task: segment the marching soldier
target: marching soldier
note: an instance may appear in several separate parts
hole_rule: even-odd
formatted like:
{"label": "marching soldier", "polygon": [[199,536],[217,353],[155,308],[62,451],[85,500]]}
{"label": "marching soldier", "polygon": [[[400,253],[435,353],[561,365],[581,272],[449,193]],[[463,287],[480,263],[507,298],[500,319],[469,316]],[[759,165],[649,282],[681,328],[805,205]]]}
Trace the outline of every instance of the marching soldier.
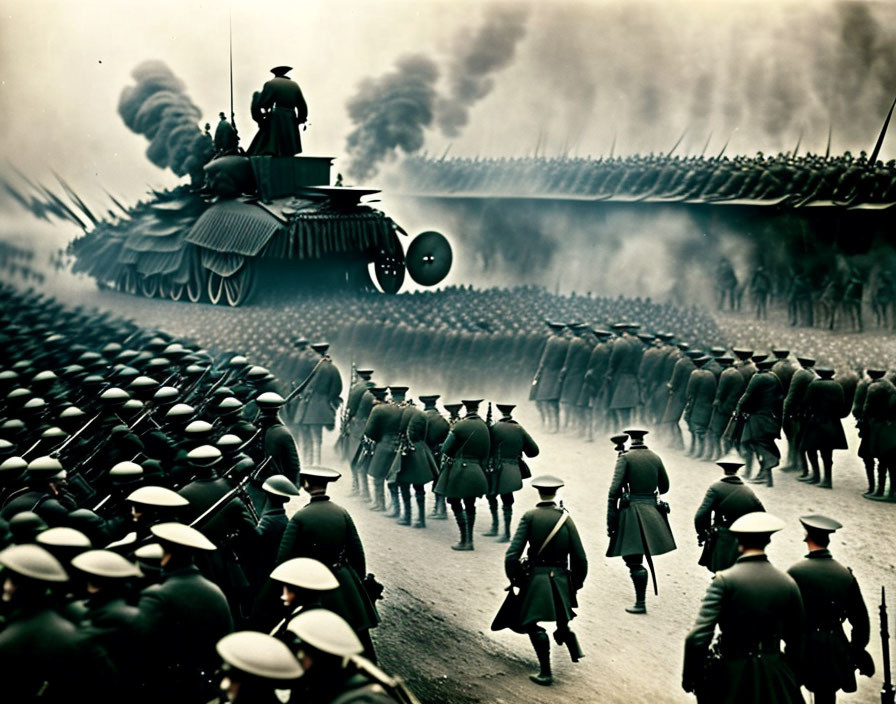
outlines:
{"label": "marching soldier", "polygon": [[488,492],[487,467],[490,454],[490,434],[488,425],[478,414],[480,400],[463,400],[466,413],[452,428],[442,447],[443,463],[434,491],[445,496],[452,509],[460,532],[460,541],[452,549],[462,551],[474,550],[473,531],[476,513],[475,501]]}
{"label": "marching soldier", "polygon": [[597,339],[597,343],[593,348],[589,357],[587,368],[584,378],[584,388],[588,395],[591,418],[591,427],[586,430],[586,442],[589,437],[593,437],[593,425],[604,426],[608,420],[606,416],[608,400],[606,396],[607,386],[607,374],[610,356],[610,346],[609,341],[613,334],[609,330],[595,329],[593,333]]}
{"label": "marching soldier", "polygon": [[[370,507],[371,511],[382,512],[386,510],[385,499],[385,485],[386,479],[398,450],[398,441],[403,410],[402,406],[408,386],[390,386],[391,402],[376,404],[372,409],[366,425],[364,435],[370,442],[375,443],[372,456],[366,473],[373,479],[374,489],[374,502]],[[398,489],[397,485],[389,485],[393,506],[393,510],[389,517],[399,516]]]}
{"label": "marching soldier", "polygon": [[223,662],[219,687],[221,693],[231,704],[251,704],[277,701],[275,690],[288,688],[303,674],[304,670],[286,644],[270,635],[249,631],[241,631],[224,636],[216,645],[216,651]]}
{"label": "marching soldier", "polygon": [[868,451],[873,458],[877,460],[877,489],[866,494],[865,498],[877,500],[887,500],[884,493],[888,471],[890,479],[890,500],[896,499],[894,487],[896,478],[896,463],[892,452],[896,449],[896,437],[891,422],[893,405],[896,401],[896,387],[885,372],[879,375],[873,370],[869,370],[872,380],[867,389],[862,415],[868,437]]}
{"label": "marching soldier", "polygon": [[325,608],[323,601],[324,595],[340,588],[339,582],[328,567],[318,560],[306,557],[298,557],[287,560],[276,567],[270,574],[270,580],[281,586],[281,593],[277,596],[284,616],[270,631],[271,635],[288,640],[286,627],[291,620],[301,612],[316,608]]}
{"label": "marching soldier", "polygon": [[707,449],[704,459],[713,460],[720,458],[730,449],[730,441],[725,436],[723,448],[723,437],[739,400],[746,386],[742,375],[733,365],[734,360],[732,356],[724,355],[717,360],[723,368],[719,377],[713,402],[713,409],[708,430]]}
{"label": "marching soldier", "polygon": [[637,375],[639,370],[642,353],[640,342],[629,332],[635,327],[627,323],[616,323],[611,327],[619,333],[619,337],[614,340],[611,346],[607,375],[607,381],[609,393],[609,410],[618,426],[626,426],[630,421],[633,409],[637,408],[640,398]]}
{"label": "marching soldier", "polygon": [[684,412],[684,419],[688,426],[691,436],[690,450],[685,454],[692,457],[703,457],[705,449],[706,436],[712,413],[712,406],[716,392],[716,380],[715,375],[704,367],[711,358],[707,356],[702,356],[694,359],[695,368],[690,375],[686,391],[686,400]]}
{"label": "marching soldier", "polygon": [[402,413],[399,441],[399,451],[395,456],[388,478],[391,487],[393,482],[397,484],[404,507],[403,513],[399,519],[399,525],[411,525],[410,488],[414,487],[418,518],[414,524],[414,528],[425,528],[425,485],[438,477],[438,469],[433,456],[426,442],[427,426],[427,416],[409,400]]}
{"label": "marching soldier", "polygon": [[[805,429],[803,435],[803,446],[812,469],[812,476],[806,479],[806,483],[814,484],[822,488],[832,488],[833,449],[847,449],[847,443],[840,419],[845,416],[848,411],[845,405],[843,390],[839,383],[833,379],[834,369],[818,367],[815,370],[819,378],[808,385],[803,402]],[[819,454],[823,465],[824,475],[822,479],[819,470]]]}
{"label": "marching soldier", "polygon": [[491,471],[488,475],[489,487],[487,495],[492,521],[491,529],[482,535],[488,537],[498,536],[498,496],[501,500],[504,524],[503,536],[497,542],[509,542],[515,492],[522,488],[524,480],[532,475],[522,456],[534,457],[539,454],[538,446],[528,433],[511,415],[515,405],[511,404],[496,404],[501,416],[498,421],[490,427]]}
{"label": "marching soldier", "polygon": [[358,466],[359,452],[367,420],[374,403],[374,396],[371,390],[377,385],[371,379],[373,369],[358,369],[357,373],[361,381],[357,384],[349,395],[348,406],[348,443],[349,453],[345,458],[350,461],[352,476],[352,486],[351,495],[361,495],[363,500],[369,501],[369,488],[367,484],[366,472],[361,472]]}
{"label": "marching soldier", "polygon": [[[373,369],[355,369],[356,379],[351,385],[344,408],[344,414],[341,419],[340,436],[337,445],[343,460],[347,461],[351,459],[350,453],[357,445],[358,438],[353,442],[353,427],[357,425],[356,416],[361,399],[370,387],[376,386],[371,380]],[[352,482],[352,495],[356,495],[360,492],[357,474],[353,471]]]}
{"label": "marching soldier", "polygon": [[693,361],[694,357],[700,354],[688,354],[686,343],[679,343],[679,347],[683,353],[675,362],[672,373],[667,385],[668,390],[667,403],[662,418],[662,424],[664,431],[664,437],[668,436],[674,448],[684,450],[684,444],[680,427],[680,422],[686,403],[687,386],[692,372],[696,367]]}
{"label": "marching soldier", "polygon": [[800,478],[807,478],[809,474],[808,464],[803,447],[803,439],[805,430],[803,402],[808,385],[818,377],[813,369],[816,360],[808,357],[797,357],[799,368],[793,373],[783,404],[783,416],[784,422],[789,424],[791,429],[791,440],[788,447],[788,468],[792,470],[801,469]]}
{"label": "marching soldier", "polygon": [[725,476],[710,486],[694,518],[694,524],[699,543],[704,548],[698,563],[714,573],[730,567],[734,564],[738,556],[737,541],[729,530],[732,523],[744,515],[765,510],[762,504],[750,487],[745,484],[736,474],[744,463],[735,461],[719,461],[715,463],[723,469]]}
{"label": "marching soldier", "polygon": [[216,550],[215,545],[197,530],[179,523],[160,523],[150,529],[163,548],[162,581],[142,590],[137,606],[139,611],[139,628],[145,648],[144,652],[149,662],[143,684],[146,689],[148,701],[164,701],[188,704],[208,700],[213,693],[214,645],[222,637],[233,630],[233,621],[226,597],[219,587],[202,576],[194,561],[195,554]]}
{"label": "marching soldier", "polygon": [[559,432],[559,400],[561,395],[562,383],[560,376],[563,365],[565,361],[569,345],[569,341],[563,334],[565,327],[564,323],[548,321],[547,325],[551,331],[547,340],[532,383],[535,388],[535,400],[543,422],[549,432]]}
{"label": "marching soldier", "polygon": [[[433,455],[437,469],[441,466],[441,448],[450,431],[450,424],[438,410],[435,405],[440,395],[419,396],[419,400],[425,405],[423,411],[427,421],[426,432],[426,443]],[[430,517],[441,520],[447,520],[445,497],[433,492],[435,498],[434,507]]]}
{"label": "marching soldier", "polygon": [[364,651],[370,659],[376,658],[369,631],[379,623],[379,617],[375,607],[361,581],[366,573],[366,561],[361,541],[350,515],[345,509],[332,502],[326,492],[328,483],[341,477],[338,471],[320,467],[302,469],[301,486],[310,497],[310,502],[294,514],[287,525],[277,556],[278,565],[294,557],[311,557],[330,567],[340,586],[333,594],[335,610],[345,615],[352,628],[364,644]]}
{"label": "marching soldier", "polygon": [[[505,555],[505,571],[512,585],[519,588],[519,612],[505,616],[499,612],[491,629],[496,630],[506,627],[528,634],[539,660],[539,673],[529,677],[536,684],[547,686],[553,683],[550,659],[550,639],[540,623],[553,622],[557,624],[554,638],[558,645],[566,645],[572,661],[577,663],[583,656],[576,635],[569,629],[569,623],[575,616],[573,609],[578,607],[576,595],[583,585],[588,571],[587,558],[575,525],[567,511],[556,503],[556,492],[565,484],[556,477],[545,475],[532,480],[532,486],[538,490],[540,499],[537,506],[524,514]],[[522,557],[528,546],[527,555]]]}
{"label": "marching soldier", "polygon": [[[375,450],[375,442],[366,436],[365,432],[371,413],[376,406],[387,403],[386,398],[387,387],[372,386],[368,389],[369,393],[364,395],[359,405],[359,441],[351,462],[352,472],[358,475],[361,498],[372,510],[370,490],[368,479],[370,466]],[[385,502],[383,497],[383,511]]]}
{"label": "marching soldier", "polygon": [[[785,527],[781,520],[765,512],[745,514],[728,528],[737,538],[741,555],[733,566],[716,574],[705,595],[694,627],[686,638],[682,685],[685,692],[694,692],[701,703],[769,701],[778,704],[803,703],[797,676],[803,641],[803,606],[799,588],[793,579],[770,564],[764,550],[772,534]],[[719,657],[710,659],[710,646],[717,625],[721,632],[717,647]],[[784,654],[779,650],[782,638],[786,646]]]}
{"label": "marching soldier", "polygon": [[[667,472],[659,456],[647,448],[642,439],[649,432],[640,428],[622,431],[632,440],[630,450],[618,457],[608,494],[607,529],[610,540],[606,557],[622,556],[628,568],[635,592],[635,603],[625,611],[635,614],[646,614],[645,598],[649,572],[643,566],[644,557],[652,572],[652,557],[670,552],[676,547],[668,521],[668,504],[659,500],[659,495],[667,493],[670,487]],[[654,576],[654,589],[656,594],[656,581]]]}
{"label": "marching soldier", "polygon": [[284,403],[283,397],[273,392],[267,392],[258,396],[256,400],[260,414],[256,424],[260,430],[261,448],[256,448],[253,458],[258,465],[263,458],[272,457],[264,476],[257,479],[262,480],[270,476],[281,473],[294,483],[298,481],[300,465],[295,440],[280,418],[279,412]]}
{"label": "marching soldier", "polygon": [[778,465],[780,454],[774,440],[780,436],[781,424],[780,416],[783,392],[780,380],[770,371],[774,363],[769,360],[763,360],[759,362],[758,372],[752,375],[742,396],[735,410],[735,428],[733,436],[735,441],[739,442],[746,457],[747,475],[749,477],[754,456],[758,458],[760,470],[756,477],[750,480],[753,483],[765,483],[770,487],[774,485],[771,470]]}
{"label": "marching soldier", "polygon": [[[804,633],[805,648],[801,671],[803,685],[812,692],[814,704],[833,704],[837,691],[856,692],[855,670],[869,677],[874,674],[874,663],[866,650],[870,637],[869,616],[858,583],[850,569],[843,566],[833,558],[828,548],[831,534],[843,526],[838,521],[819,515],[808,515],[799,518],[806,532],[804,540],[810,550],[806,557],[787,571],[799,587],[805,611]],[[851,638],[847,639],[842,624],[847,619],[852,629]]]}
{"label": "marching soldier", "polygon": [[559,403],[564,415],[562,424],[565,429],[573,422],[576,429],[581,428],[583,418],[577,416],[579,400],[590,355],[591,347],[585,339],[585,335],[589,332],[589,328],[583,323],[572,323],[568,326],[574,335],[569,342],[566,356],[560,374],[561,391]]}
{"label": "marching soldier", "polygon": [[334,429],[336,411],[341,403],[342,381],[340,373],[327,354],[329,343],[319,342],[311,345],[312,349],[319,354],[320,358],[312,372],[312,376],[305,388],[301,393],[295,418],[301,434],[301,446],[306,462],[313,464],[321,464],[321,454],[322,430],[325,426],[330,430]]}

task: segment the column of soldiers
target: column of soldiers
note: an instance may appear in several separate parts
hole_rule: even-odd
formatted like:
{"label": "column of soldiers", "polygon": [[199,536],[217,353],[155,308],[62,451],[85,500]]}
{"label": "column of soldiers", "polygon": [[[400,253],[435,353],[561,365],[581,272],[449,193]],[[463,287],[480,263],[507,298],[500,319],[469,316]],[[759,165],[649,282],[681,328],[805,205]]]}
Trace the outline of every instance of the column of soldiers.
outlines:
{"label": "column of soldiers", "polygon": [[[294,439],[279,415],[285,403],[270,372],[231,352],[216,357],[192,341],[29,294],[0,288],[0,334],[4,342],[0,359],[0,533],[0,659],[5,665],[4,698],[14,702],[112,701],[205,703],[220,693],[237,702],[273,701],[273,690],[291,690],[291,701],[416,701],[403,685],[378,669],[371,631],[380,621],[374,602],[383,588],[367,572],[363,546],[348,512],[328,499],[327,487],[340,473],[318,466],[300,466]],[[284,507],[303,493],[311,499],[289,519]]]}
{"label": "column of soldiers", "polygon": [[[606,326],[548,321],[548,331],[528,395],[534,401],[546,432],[568,431],[592,442],[595,432],[607,432],[635,421],[655,427],[661,440],[695,458],[713,462],[734,451],[743,456],[747,481],[774,486],[774,469],[797,473],[797,480],[825,489],[833,488],[834,451],[848,449],[842,420],[852,412],[862,440],[857,452],[866,466],[868,487],[865,498],[896,502],[896,456],[895,373],[869,367],[861,377],[850,369],[817,366],[812,357],[792,355],[789,349],[774,347],[771,355],[745,347],[697,349],[668,332],[644,333],[638,323],[618,322]],[[788,447],[783,464],[777,441],[783,436]],[[685,444],[681,425],[689,430],[689,444]],[[586,358],[585,371],[581,373],[581,360]]]}

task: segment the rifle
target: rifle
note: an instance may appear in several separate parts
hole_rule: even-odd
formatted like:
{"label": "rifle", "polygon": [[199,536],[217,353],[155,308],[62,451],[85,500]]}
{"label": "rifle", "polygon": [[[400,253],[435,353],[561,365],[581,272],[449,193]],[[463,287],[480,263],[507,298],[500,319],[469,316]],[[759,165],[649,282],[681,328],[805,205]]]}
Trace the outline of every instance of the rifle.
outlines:
{"label": "rifle", "polygon": [[[196,526],[215,514],[219,508],[226,504],[238,494],[241,496],[245,486],[251,479],[256,478],[260,472],[273,458],[269,456],[259,464],[253,472],[247,475],[232,489],[225,494],[210,507],[190,523],[190,527],[196,528]],[[257,515],[253,506],[249,509],[257,520]],[[247,502],[251,506],[251,501]]]}
{"label": "rifle", "polygon": [[390,676],[368,660],[358,655],[354,655],[347,658],[357,670],[365,675],[376,685],[383,689],[393,699],[400,704],[422,704],[419,700],[407,686],[401,678]]}
{"label": "rifle", "polygon": [[70,444],[85,430],[98,419],[101,417],[102,413],[98,413],[79,429],[74,433],[50,454],[51,457],[58,457],[63,450]]}
{"label": "rifle", "polygon": [[884,680],[880,695],[881,704],[894,704],[894,698],[896,698],[891,678],[890,659],[890,650],[889,645],[890,635],[888,629],[888,617],[885,596],[885,586],[881,587],[881,603],[879,608],[880,618],[880,631],[882,646],[882,655],[884,666]]}

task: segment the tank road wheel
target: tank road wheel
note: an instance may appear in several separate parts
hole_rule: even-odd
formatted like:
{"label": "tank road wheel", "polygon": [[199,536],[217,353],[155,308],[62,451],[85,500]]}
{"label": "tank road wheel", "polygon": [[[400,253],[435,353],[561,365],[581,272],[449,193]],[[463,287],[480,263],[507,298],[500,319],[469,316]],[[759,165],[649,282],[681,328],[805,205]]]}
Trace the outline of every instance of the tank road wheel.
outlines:
{"label": "tank road wheel", "polygon": [[172,284],[167,276],[160,276],[158,286],[158,296],[164,299],[169,298],[172,288]]}
{"label": "tank road wheel", "polygon": [[180,301],[183,296],[186,287],[184,284],[172,283],[171,288],[169,293],[169,297],[174,301]]}
{"label": "tank road wheel", "polygon": [[185,285],[187,297],[191,302],[196,303],[201,299],[203,291],[202,283],[199,275],[191,276]]}
{"label": "tank road wheel", "polygon": [[207,281],[207,291],[209,299],[213,305],[217,305],[221,301],[224,291],[224,278],[213,272],[209,271]]}
{"label": "tank road wheel", "polygon": [[125,269],[119,277],[118,288],[121,291],[132,295],[136,295],[138,289],[136,276],[132,269]]}
{"label": "tank road wheel", "polygon": [[144,296],[150,298],[154,297],[158,291],[158,286],[159,282],[157,276],[153,275],[154,276],[144,277],[140,281],[140,289]]}
{"label": "tank road wheel", "polygon": [[228,304],[232,307],[237,307],[246,301],[250,296],[252,292],[254,281],[254,276],[252,268],[248,262],[240,271],[224,280],[224,289]]}

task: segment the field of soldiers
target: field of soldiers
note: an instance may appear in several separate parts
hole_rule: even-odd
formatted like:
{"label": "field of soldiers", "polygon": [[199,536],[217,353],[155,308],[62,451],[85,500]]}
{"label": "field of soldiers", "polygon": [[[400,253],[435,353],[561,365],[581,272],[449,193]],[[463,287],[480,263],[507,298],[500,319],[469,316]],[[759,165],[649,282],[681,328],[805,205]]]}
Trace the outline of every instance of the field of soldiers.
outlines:
{"label": "field of soldiers", "polygon": [[[52,278],[39,289],[26,256],[10,251],[12,287],[4,288],[3,440],[3,520],[10,525],[5,544],[40,544],[65,563],[89,547],[109,549],[140,568],[144,577],[114,581],[93,576],[139,613],[152,608],[144,593],[160,575],[155,543],[178,556],[177,537],[158,538],[152,524],[201,519],[200,508],[148,507],[128,497],[141,487],[157,486],[187,497],[197,481],[214,482],[240,509],[229,528],[210,527],[226,563],[237,559],[249,582],[240,588],[218,559],[195,558],[205,576],[223,589],[233,629],[272,630],[280,607],[267,575],[282,555],[254,547],[268,511],[285,504],[287,516],[300,515],[316,466],[341,472],[327,493],[350,513],[364,549],[358,579],[369,571],[384,588],[381,599],[364,598],[376,615],[354,626],[363,655],[404,680],[421,701],[690,701],[681,688],[683,644],[712,575],[699,561],[707,535],[695,529],[694,516],[708,487],[724,475],[714,459],[739,460],[759,483],[751,485],[765,510],[785,521],[768,549],[772,563],[783,570],[806,554],[799,517],[818,513],[843,523],[830,545],[836,557],[854,569],[872,618],[868,653],[882,667],[876,617],[880,586],[891,586],[894,567],[884,537],[892,515],[893,484],[884,452],[858,454],[868,386],[893,355],[894,342],[885,330],[847,335],[790,324],[784,302],[772,306],[768,320],[756,321],[751,311],[717,313],[636,299],[553,294],[536,287],[476,290],[469,286],[389,297],[358,292],[308,296],[285,305],[275,295],[240,310],[156,301],[81,286],[76,309],[55,298]],[[395,444],[364,423],[373,406],[430,409],[453,425],[462,416],[481,417],[490,428],[512,414],[540,450],[525,460],[533,477],[552,475],[563,481],[558,497],[574,518],[589,565],[572,624],[583,658],[571,663],[564,647],[552,646],[553,687],[541,689],[527,679],[537,664],[527,637],[489,629],[508,588],[504,554],[523,514],[538,502],[538,491],[523,483],[510,512],[480,496],[473,512],[437,503],[432,478],[444,465],[437,458],[422,485],[375,477],[377,444],[403,472],[405,455],[439,458],[443,442],[411,435]],[[609,438],[636,425],[647,430],[644,443],[661,457],[668,475],[669,528],[676,549],[654,556],[642,613],[626,613],[636,595],[623,559],[608,556],[607,498],[617,459],[633,439]],[[751,376],[785,376],[813,366],[836,387],[838,403],[832,414],[846,441],[825,461],[825,446],[794,454],[795,428],[786,424],[772,444],[782,456],[777,464],[768,460],[769,443],[738,442],[730,425]],[[178,686],[182,672],[170,670],[164,655],[124,663],[110,644],[113,637],[170,638],[172,631],[141,632],[125,618],[100,630],[82,610],[98,600],[83,591],[89,572],[65,567],[71,577],[47,597],[66,619],[55,656],[81,641],[99,645],[77,659],[94,674],[74,680],[101,700],[109,683],[142,696]],[[274,474],[285,475],[297,495],[275,500],[261,485]],[[870,701],[880,688],[880,675],[858,678],[858,691],[842,701]],[[221,665],[210,633],[194,654],[204,669]],[[252,439],[271,422],[281,430],[277,450]],[[315,395],[295,388],[311,377],[325,413],[309,423]],[[781,395],[785,418],[816,416]],[[62,667],[56,673],[27,670],[35,682],[73,673]],[[632,393],[616,398],[620,373],[631,379]],[[717,397],[733,376],[742,382],[724,399]],[[7,610],[7,636],[19,617]],[[154,394],[168,385],[177,391],[169,398]],[[551,343],[563,350],[547,360]],[[271,409],[259,396],[274,393]]]}

